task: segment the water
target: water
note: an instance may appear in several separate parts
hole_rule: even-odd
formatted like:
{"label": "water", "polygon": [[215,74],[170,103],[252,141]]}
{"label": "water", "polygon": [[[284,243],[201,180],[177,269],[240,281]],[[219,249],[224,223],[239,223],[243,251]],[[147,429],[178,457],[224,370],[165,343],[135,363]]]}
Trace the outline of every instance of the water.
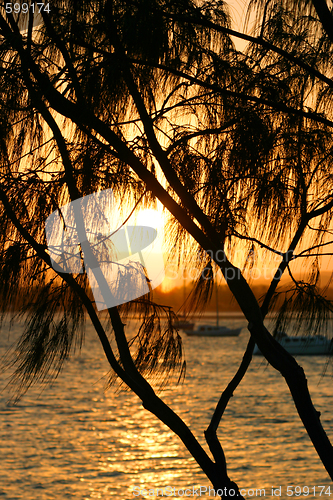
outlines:
{"label": "water", "polygon": [[[46,388],[34,387],[15,405],[7,405],[11,394],[5,387],[7,374],[1,374],[0,415],[0,497],[9,500],[119,499],[152,498],[153,489],[160,488],[167,497],[180,498],[193,493],[188,488],[209,487],[209,482],[177,437],[156,418],[143,409],[137,397],[129,392],[104,391],[108,366],[92,328],[87,326],[85,344],[81,353],[72,357],[56,381]],[[287,486],[312,487],[307,498],[333,498],[327,488],[331,483],[299,419],[285,383],[280,375],[267,365],[262,357],[255,357],[249,370],[226,410],[219,433],[227,457],[229,476],[246,490],[247,497],[259,495],[254,489],[265,489],[265,497],[272,498],[272,488],[282,487],[280,498],[287,499],[294,495],[287,495]],[[203,435],[221,391],[237,368],[248,339],[245,328],[239,338],[184,338],[187,366],[186,380],[182,386],[170,386],[161,394],[165,401],[184,419],[201,443],[206,447]],[[327,361],[326,356],[298,357],[305,370],[315,406],[322,414],[322,422],[331,440],[333,440],[333,392],[331,376],[322,377]],[[6,326],[2,331],[0,355],[8,344]],[[9,338],[17,336],[22,329],[17,323]],[[240,321],[229,319],[224,322],[228,326],[238,326]],[[171,489],[162,490],[168,486],[176,488],[176,496]],[[139,495],[139,490],[147,490],[147,495]],[[202,491],[202,497],[209,497]]]}

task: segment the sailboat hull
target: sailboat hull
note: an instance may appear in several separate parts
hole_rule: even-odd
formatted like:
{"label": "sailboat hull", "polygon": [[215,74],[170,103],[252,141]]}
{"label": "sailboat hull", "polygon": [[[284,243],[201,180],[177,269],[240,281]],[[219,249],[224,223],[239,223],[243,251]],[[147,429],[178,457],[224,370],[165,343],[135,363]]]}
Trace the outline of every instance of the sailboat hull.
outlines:
{"label": "sailboat hull", "polygon": [[193,330],[184,329],[184,332],[189,336],[195,336],[216,337],[234,337],[239,335],[242,329],[242,328],[231,329],[227,327],[223,326],[201,325],[197,329]]}
{"label": "sailboat hull", "polygon": [[177,330],[181,330],[186,331],[184,330],[192,331],[195,325],[194,323],[186,321],[187,320],[179,320],[174,323],[175,328],[179,329]]}
{"label": "sailboat hull", "polygon": [[[284,333],[282,333],[278,339],[277,337],[278,342],[287,350],[287,352],[293,355],[312,355],[333,354],[333,340],[329,340],[325,337],[320,335],[318,336],[311,336],[307,337],[297,336],[289,336]],[[262,355],[262,354],[257,345],[256,345],[253,352],[254,355]]]}

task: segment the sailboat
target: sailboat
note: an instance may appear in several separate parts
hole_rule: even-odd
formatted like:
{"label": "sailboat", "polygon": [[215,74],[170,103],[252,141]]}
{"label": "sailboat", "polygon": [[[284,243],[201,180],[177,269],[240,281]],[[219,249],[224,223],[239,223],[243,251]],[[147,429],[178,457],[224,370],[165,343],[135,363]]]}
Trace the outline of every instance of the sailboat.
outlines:
{"label": "sailboat", "polygon": [[216,300],[216,325],[200,325],[195,329],[191,329],[183,328],[183,331],[189,336],[199,336],[212,337],[219,336],[217,337],[234,336],[238,336],[242,329],[242,327],[233,329],[231,329],[227,326],[219,325],[219,317],[218,294],[218,288],[216,284],[215,288]]}
{"label": "sailboat", "polygon": [[[190,331],[194,330],[195,323],[187,320],[187,317],[183,314],[179,314],[177,319],[174,323],[174,325],[177,329],[185,331],[185,330]],[[186,294],[185,279],[183,276],[183,304],[185,304],[186,300]]]}
{"label": "sailboat", "polygon": [[179,330],[181,330],[185,331],[185,330],[189,331],[193,331],[195,324],[194,322],[191,322],[186,319],[186,316],[180,315],[178,316],[178,320],[174,322],[174,326]]}
{"label": "sailboat", "polygon": [[[310,355],[333,354],[333,338],[331,341],[322,335],[312,336],[288,336],[284,331],[278,331],[275,337],[278,342],[287,350],[287,352],[293,355]],[[257,345],[256,345],[253,352],[254,355],[262,355],[262,354]]]}

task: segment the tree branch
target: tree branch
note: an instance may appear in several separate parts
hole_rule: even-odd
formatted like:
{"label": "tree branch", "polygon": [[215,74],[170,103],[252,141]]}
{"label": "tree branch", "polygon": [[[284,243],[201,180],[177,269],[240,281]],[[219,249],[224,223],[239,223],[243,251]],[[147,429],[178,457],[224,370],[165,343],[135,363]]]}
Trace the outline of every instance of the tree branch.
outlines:
{"label": "tree branch", "polygon": [[332,44],[333,42],[333,19],[331,11],[329,9],[325,0],[311,0],[314,7],[322,25],[325,31],[331,42]]}
{"label": "tree branch", "polygon": [[143,124],[146,135],[153,153],[157,159],[162,170],[171,187],[177,194],[181,200],[184,206],[188,207],[201,226],[203,227],[211,239],[218,239],[218,235],[207,217],[192,196],[181,182],[177,174],[170,164],[167,154],[162,148],[159,143],[154,132],[153,123],[147,111],[141,95],[132,75],[130,63],[117,35],[117,29],[110,14],[111,21],[110,24],[114,46],[122,61],[124,78],[131,94]]}
{"label": "tree branch", "polygon": [[[187,16],[170,14],[166,16],[177,20],[181,20],[189,23],[211,28],[218,32],[228,34],[235,37],[261,46],[284,57],[287,60],[307,71],[309,73],[325,83],[331,87],[333,87],[333,80],[327,77],[320,72],[297,57],[276,46],[260,37],[254,37],[223,26],[217,24],[202,17],[194,17],[192,18]],[[312,4],[321,4],[325,3],[325,0],[312,0]],[[332,19],[331,13],[327,10],[330,19]],[[324,23],[328,25],[328,22]]]}
{"label": "tree branch", "polygon": [[324,214],[333,208],[333,197],[332,200],[323,207],[319,209],[313,210],[312,211],[308,213],[308,219],[309,221],[314,218]]}
{"label": "tree branch", "polygon": [[223,392],[219,400],[214,412],[210,423],[204,434],[208,445],[217,463],[227,471],[227,467],[225,458],[222,447],[217,437],[217,430],[225,410],[234,392],[242,380],[252,360],[252,355],[255,343],[251,335],[248,344],[241,363],[236,373],[229,383],[225,390]]}

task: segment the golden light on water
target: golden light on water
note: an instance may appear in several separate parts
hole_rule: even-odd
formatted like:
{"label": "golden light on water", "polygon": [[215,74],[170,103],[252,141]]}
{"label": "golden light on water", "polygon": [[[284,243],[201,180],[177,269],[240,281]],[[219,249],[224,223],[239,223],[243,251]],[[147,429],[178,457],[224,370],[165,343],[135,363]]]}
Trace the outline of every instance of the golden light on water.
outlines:
{"label": "golden light on water", "polygon": [[[209,486],[209,481],[175,434],[153,415],[145,410],[136,396],[127,392],[115,392],[113,387],[104,394],[104,381],[100,376],[110,370],[91,325],[87,324],[85,345],[81,355],[73,356],[53,385],[45,388],[40,398],[40,388],[34,386],[16,407],[4,407],[9,394],[4,390],[1,394],[3,424],[0,428],[2,462],[1,481],[8,494],[15,498],[18,484],[23,498],[45,500],[70,497],[84,499],[100,498],[104,500],[134,498],[133,489],[138,486],[145,490],[170,486],[180,489],[191,487]],[[266,364],[262,358],[255,357],[244,382],[239,386],[226,411],[219,429],[219,434],[229,466],[229,475],[243,488],[266,488],[266,498],[272,487],[282,486],[284,493],[289,484],[311,487],[320,484],[329,485],[325,471],[298,417],[288,390],[281,376]],[[246,323],[240,319],[224,319],[225,324],[230,327],[241,324],[245,327],[239,338],[219,338],[207,340],[203,338],[183,338],[187,362],[187,374],[184,385],[169,385],[161,395],[166,402],[188,425],[201,444],[208,452],[204,434],[219,396],[239,365],[247,342]],[[331,379],[320,377],[327,361],[324,355],[301,360],[308,378],[316,407],[329,434],[332,439],[332,417],[328,403],[331,398]],[[135,323],[130,322],[125,326],[129,336],[135,332]],[[8,381],[3,373],[0,380],[2,389]],[[22,334],[22,327],[14,326],[14,334]],[[13,481],[13,469],[18,482]],[[0,346],[0,355],[6,349]],[[152,498],[147,495],[140,498]]]}

